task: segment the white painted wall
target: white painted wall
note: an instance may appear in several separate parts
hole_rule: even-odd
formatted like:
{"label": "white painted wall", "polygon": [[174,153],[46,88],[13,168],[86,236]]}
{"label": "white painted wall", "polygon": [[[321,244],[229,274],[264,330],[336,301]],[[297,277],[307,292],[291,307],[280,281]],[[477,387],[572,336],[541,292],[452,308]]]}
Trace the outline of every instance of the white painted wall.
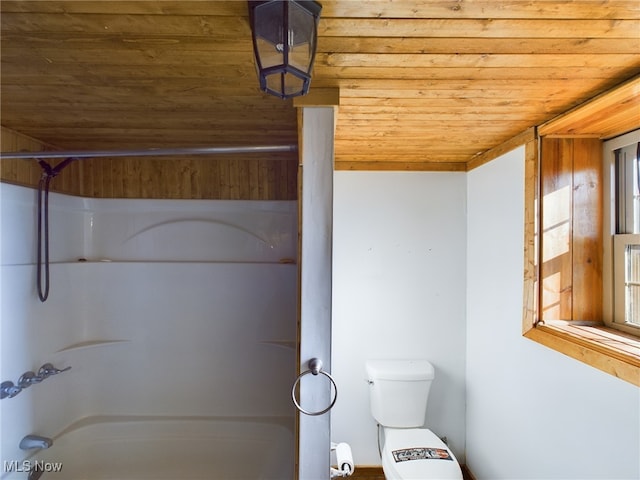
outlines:
{"label": "white painted wall", "polygon": [[478,480],[640,479],[640,389],[522,337],[521,332],[523,276],[524,148],[519,148],[467,174],[445,173],[335,172],[334,209],[333,369],[341,394],[332,414],[332,440],[349,442],[357,465],[380,465],[376,442],[375,422],[370,416],[364,362],[371,357],[426,357],[436,365],[437,376],[429,403],[427,425],[440,434],[448,436],[457,456],[468,465]]}
{"label": "white painted wall", "polygon": [[334,219],[332,371],[339,388],[338,400],[332,412],[332,440],[351,444],[355,463],[359,465],[381,465],[377,447],[376,421],[370,415],[368,386],[366,382],[365,361],[371,358],[426,358],[435,365],[436,374],[427,411],[427,425],[438,434],[447,436],[456,455],[464,462],[465,424],[465,359],[466,177],[464,173],[440,172],[409,173],[399,172],[359,172],[337,171],[334,180]]}
{"label": "white painted wall", "polygon": [[466,452],[467,464],[478,480],[523,479],[628,480],[640,478],[640,389],[525,338],[521,336],[523,275],[524,149],[522,147],[468,173],[467,308],[467,389]]}
{"label": "white painted wall", "polygon": [[17,448],[21,437],[32,433],[53,437],[75,420],[92,415],[263,416],[294,420],[290,391],[295,375],[297,265],[280,263],[280,259],[296,258],[297,218],[295,202],[271,202],[94,200],[51,194],[51,287],[49,299],[41,304],[35,290],[35,191],[0,183],[0,302],[1,378],[16,383],[21,374],[49,362],[59,367],[71,366],[72,370],[26,389],[14,398],[4,398],[0,405],[1,440],[0,462],[23,459],[26,453]]}

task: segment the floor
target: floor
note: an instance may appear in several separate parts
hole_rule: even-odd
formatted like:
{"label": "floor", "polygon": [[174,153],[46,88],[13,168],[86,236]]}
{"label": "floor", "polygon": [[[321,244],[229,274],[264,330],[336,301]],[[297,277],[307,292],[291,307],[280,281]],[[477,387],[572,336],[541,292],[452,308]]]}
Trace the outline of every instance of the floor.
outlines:
{"label": "floor", "polygon": [[[354,480],[385,480],[385,478],[381,467],[356,467],[353,475],[347,478]],[[476,480],[471,473],[466,467],[467,466],[462,466],[463,478],[465,480]]]}
{"label": "floor", "polygon": [[381,467],[356,467],[356,468],[352,476],[346,478],[358,480],[385,480],[385,478]]}

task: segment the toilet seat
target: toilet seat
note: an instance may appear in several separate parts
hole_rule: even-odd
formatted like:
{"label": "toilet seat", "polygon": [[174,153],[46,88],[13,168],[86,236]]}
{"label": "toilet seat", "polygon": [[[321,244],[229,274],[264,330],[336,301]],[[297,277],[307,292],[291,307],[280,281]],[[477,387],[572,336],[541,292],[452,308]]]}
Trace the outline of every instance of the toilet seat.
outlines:
{"label": "toilet seat", "polygon": [[[382,464],[385,475],[388,480],[427,480],[432,479],[439,480],[452,479],[459,480],[463,478],[459,464],[452,451],[431,431],[427,429],[399,429],[385,428],[385,443],[382,455]],[[449,457],[444,459],[438,457]]]}

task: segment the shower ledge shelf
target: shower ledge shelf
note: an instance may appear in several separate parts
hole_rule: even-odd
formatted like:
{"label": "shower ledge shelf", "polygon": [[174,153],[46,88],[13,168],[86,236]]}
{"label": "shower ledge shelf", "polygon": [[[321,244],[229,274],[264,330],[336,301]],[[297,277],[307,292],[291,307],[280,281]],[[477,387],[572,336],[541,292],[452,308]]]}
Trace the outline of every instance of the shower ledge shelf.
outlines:
{"label": "shower ledge shelf", "polygon": [[81,350],[91,348],[113,345],[123,343],[129,343],[131,340],[92,340],[90,341],[85,341],[76,343],[68,346],[57,351],[56,353],[60,353]]}
{"label": "shower ledge shelf", "polygon": [[282,347],[282,348],[295,350],[297,344],[293,341],[281,340],[264,340],[259,342],[260,343],[264,345],[270,345],[278,347]]}

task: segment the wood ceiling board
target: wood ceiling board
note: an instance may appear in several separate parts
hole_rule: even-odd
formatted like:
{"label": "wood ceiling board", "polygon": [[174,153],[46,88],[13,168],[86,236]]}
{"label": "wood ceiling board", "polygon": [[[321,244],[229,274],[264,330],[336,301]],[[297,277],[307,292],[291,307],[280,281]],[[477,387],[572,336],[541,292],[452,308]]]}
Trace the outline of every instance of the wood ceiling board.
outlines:
{"label": "wood ceiling board", "polygon": [[[554,2],[425,0],[324,0],[312,88],[339,88],[341,97],[336,129],[336,168],[425,169],[462,169],[465,163],[525,130],[542,123],[640,73],[640,3],[635,0]],[[100,146],[199,145],[222,141],[256,144],[280,142],[297,143],[297,116],[292,101],[282,101],[259,91],[253,62],[247,4],[243,1],[4,1],[0,3],[2,124],[67,149],[96,149]]]}

